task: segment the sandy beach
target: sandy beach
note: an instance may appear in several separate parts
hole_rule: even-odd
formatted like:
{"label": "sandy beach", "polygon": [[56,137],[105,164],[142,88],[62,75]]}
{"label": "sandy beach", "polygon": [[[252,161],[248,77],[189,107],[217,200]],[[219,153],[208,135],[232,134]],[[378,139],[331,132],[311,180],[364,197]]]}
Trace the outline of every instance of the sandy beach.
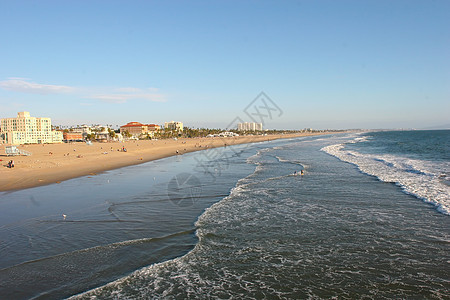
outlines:
{"label": "sandy beach", "polygon": [[[250,143],[318,134],[301,133],[301,134],[254,136],[244,136],[228,138],[203,138],[148,140],[104,143],[94,143],[90,145],[83,143],[21,145],[17,148],[33,153],[31,156],[5,156],[5,146],[0,146],[0,156],[2,168],[0,168],[0,191],[5,191],[21,189],[60,182],[69,179],[89,175],[93,176],[101,172],[131,165],[138,164],[175,155],[181,155],[185,153],[230,145]],[[15,168],[8,168],[7,164],[10,159],[14,160]],[[127,151],[122,151],[123,146]]]}

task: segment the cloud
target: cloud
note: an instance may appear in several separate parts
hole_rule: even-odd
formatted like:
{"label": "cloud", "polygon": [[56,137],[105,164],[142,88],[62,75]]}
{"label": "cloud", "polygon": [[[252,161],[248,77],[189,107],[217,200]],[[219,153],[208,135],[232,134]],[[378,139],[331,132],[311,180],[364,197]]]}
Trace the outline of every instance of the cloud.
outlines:
{"label": "cloud", "polygon": [[[142,100],[154,102],[166,102],[166,98],[165,95],[161,94],[158,89],[153,87],[147,88],[124,87],[116,88],[113,87],[107,88],[78,87],[76,88],[68,86],[44,84],[33,82],[29,79],[25,78],[9,78],[6,80],[0,81],[0,89],[31,94],[38,94],[42,95],[70,93],[82,99],[94,99],[109,103],[125,103],[131,100]],[[86,103],[81,103],[81,105],[86,105]]]}
{"label": "cloud", "polygon": [[117,88],[116,91],[120,93],[137,93],[141,92],[141,89],[132,87],[126,87],[122,88]]}
{"label": "cloud", "polygon": [[166,100],[165,95],[158,93],[158,89],[152,88],[143,89],[127,87],[128,88],[119,88],[110,93],[102,93],[93,95],[85,98],[95,99],[110,103],[124,103],[130,100],[143,100],[155,102],[165,102]]}
{"label": "cloud", "polygon": [[27,81],[27,79],[21,78],[7,78],[9,79],[0,82],[0,88],[11,91],[26,93],[46,95],[49,94],[72,93],[75,89],[68,86],[43,84]]}

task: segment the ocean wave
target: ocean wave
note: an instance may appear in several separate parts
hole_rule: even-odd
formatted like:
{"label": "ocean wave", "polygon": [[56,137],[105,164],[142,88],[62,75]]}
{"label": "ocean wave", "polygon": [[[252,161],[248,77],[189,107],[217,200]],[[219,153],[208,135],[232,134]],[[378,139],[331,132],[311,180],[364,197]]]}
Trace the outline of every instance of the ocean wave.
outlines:
{"label": "ocean wave", "polygon": [[362,142],[368,139],[364,137],[360,137],[344,143],[331,145],[323,148],[321,150],[345,162],[353,164],[359,168],[363,173],[377,177],[380,181],[394,183],[401,187],[403,191],[435,206],[439,212],[450,216],[450,189],[446,170],[450,169],[450,163],[435,162],[413,159],[397,155],[381,154],[363,154],[356,151],[345,149],[345,144]]}
{"label": "ocean wave", "polygon": [[20,267],[27,266],[41,262],[46,261],[57,261],[59,264],[66,257],[68,262],[75,257],[96,253],[103,251],[110,250],[115,250],[126,246],[142,244],[151,243],[167,240],[178,236],[190,234],[194,233],[194,230],[190,229],[190,230],[181,231],[158,237],[148,238],[142,238],[123,241],[118,242],[109,244],[96,246],[88,248],[82,249],[47,257],[26,261],[22,263],[4,268],[0,269],[0,272],[3,272],[16,269]]}
{"label": "ocean wave", "polygon": [[[343,279],[354,283],[359,288],[361,275],[366,283],[367,269],[359,269],[355,263],[365,258],[370,261],[374,258],[373,252],[357,257],[359,250],[351,243],[350,249],[355,252],[345,257],[344,264],[338,264],[336,268],[330,267],[331,258],[335,257],[341,263],[344,248],[335,249],[334,244],[327,248],[328,238],[334,236],[328,233],[329,227],[325,226],[326,239],[316,239],[316,226],[300,226],[299,220],[308,217],[316,224],[320,224],[322,219],[312,212],[325,210],[324,204],[311,202],[299,204],[298,198],[288,196],[281,204],[278,198],[280,187],[276,185],[265,185],[264,181],[282,177],[264,177],[262,181],[254,174],[261,172],[266,158],[261,155],[265,150],[248,159],[246,163],[255,165],[255,172],[239,180],[228,196],[206,209],[196,222],[196,234],[199,240],[193,249],[184,256],[142,268],[127,276],[106,285],[71,298],[72,299],[171,298],[277,298],[325,298],[322,292],[333,286],[337,294],[347,298],[364,297],[346,289],[348,285],[343,285]],[[286,227],[293,228],[292,236],[297,237],[295,227],[300,232],[311,232],[297,243],[295,239],[288,235],[283,239]],[[312,281],[299,281],[295,274],[304,272]],[[376,283],[369,287],[371,292],[377,293],[379,278],[375,276]],[[272,230],[281,232],[270,239],[265,233]],[[316,286],[319,276],[326,278],[326,282]],[[421,169],[419,174],[413,172],[409,174],[424,176],[427,172]],[[307,249],[309,240],[319,240],[317,244],[310,243],[311,248]],[[378,157],[389,168],[386,163],[392,163],[384,157]],[[360,252],[370,251],[364,243]],[[411,275],[403,270],[404,262],[399,265],[406,276]],[[362,155],[354,151],[351,155],[356,158]],[[273,220],[281,221],[275,227]],[[419,283],[425,285],[429,282],[424,280]],[[244,267],[240,269],[234,267],[240,264]],[[300,209],[302,213],[301,218],[297,217]],[[406,166],[413,171],[414,165]],[[269,195],[273,196],[272,201],[268,201]],[[276,175],[271,172],[266,172],[271,176]],[[392,267],[387,264],[388,272]],[[248,235],[253,229],[254,235]],[[305,252],[304,256],[296,255]],[[373,243],[380,242],[380,238]]]}
{"label": "ocean wave", "polygon": [[[215,232],[206,231],[202,229],[202,224],[210,222],[212,217],[214,223],[217,225],[230,220],[214,218],[215,213],[228,202],[241,195],[254,183],[251,179],[254,175],[262,170],[263,166],[259,160],[264,153],[272,150],[274,148],[265,148],[260,150],[255,154],[247,158],[246,163],[255,165],[255,171],[247,176],[238,180],[235,186],[230,191],[229,195],[209,207],[200,215],[195,223],[197,229],[195,233],[199,240],[192,250],[182,256],[166,261],[158,263],[136,270],[131,274],[104,285],[71,297],[68,299],[86,299],[107,298],[127,298],[127,289],[130,284],[134,287],[141,282],[143,286],[147,286],[150,281],[154,288],[154,292],[158,294],[160,287],[166,286],[161,294],[165,297],[176,294],[174,287],[167,288],[167,282],[161,282],[165,276],[163,275],[168,275],[170,279],[174,279],[186,277],[186,281],[184,281],[188,288],[191,283],[187,279],[189,276],[191,264],[195,264],[197,257],[197,253],[202,251],[204,238],[212,238]],[[145,288],[139,291],[134,291],[137,298],[148,297],[148,290]],[[141,242],[139,241],[127,241],[130,242]],[[206,283],[205,286],[211,286]]]}
{"label": "ocean wave", "polygon": [[278,160],[279,162],[284,163],[289,163],[292,161],[283,158],[279,156],[275,156]]}

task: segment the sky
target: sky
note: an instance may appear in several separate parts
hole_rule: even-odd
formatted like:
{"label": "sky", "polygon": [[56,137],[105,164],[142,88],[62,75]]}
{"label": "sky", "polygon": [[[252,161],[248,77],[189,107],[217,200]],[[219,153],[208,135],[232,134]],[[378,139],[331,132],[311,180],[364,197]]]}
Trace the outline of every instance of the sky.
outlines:
{"label": "sky", "polygon": [[364,0],[252,1],[248,0],[180,1],[77,1],[47,1],[0,0],[0,118],[13,117],[20,111],[28,111],[35,117],[50,117],[54,125],[100,124],[123,125],[131,121],[161,124],[170,120],[180,121],[190,127],[227,128],[239,121],[259,121],[268,129],[427,128],[446,125],[450,128],[450,1],[444,0]]}

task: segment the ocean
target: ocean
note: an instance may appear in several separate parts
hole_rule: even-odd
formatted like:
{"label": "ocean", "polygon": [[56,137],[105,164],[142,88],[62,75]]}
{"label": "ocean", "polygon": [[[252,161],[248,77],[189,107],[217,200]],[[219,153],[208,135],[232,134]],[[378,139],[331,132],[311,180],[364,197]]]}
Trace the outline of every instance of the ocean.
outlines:
{"label": "ocean", "polygon": [[[176,298],[325,299],[331,298],[358,299],[449,299],[450,291],[450,218],[450,131],[377,131],[307,137],[211,149],[66,181],[59,184],[0,194],[0,298],[11,299],[45,298],[104,299]],[[304,175],[293,175],[303,169]]]}

